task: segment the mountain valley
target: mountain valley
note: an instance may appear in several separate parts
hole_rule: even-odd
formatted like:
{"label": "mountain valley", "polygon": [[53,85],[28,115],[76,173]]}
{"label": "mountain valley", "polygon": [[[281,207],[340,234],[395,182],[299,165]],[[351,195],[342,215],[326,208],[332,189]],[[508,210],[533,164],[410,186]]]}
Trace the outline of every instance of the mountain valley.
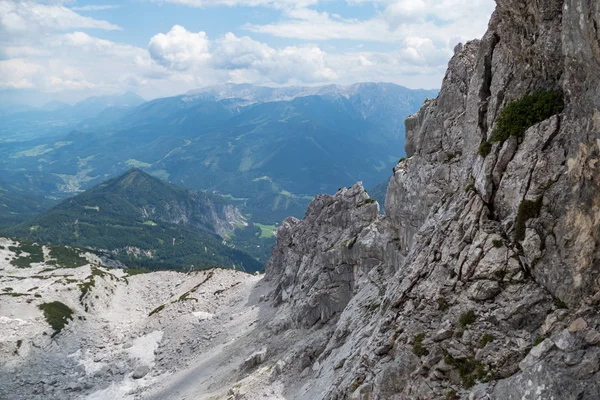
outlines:
{"label": "mountain valley", "polygon": [[64,198],[119,174],[132,167],[138,167],[164,180],[196,190],[206,190],[241,200],[243,212],[257,222],[269,225],[280,222],[289,215],[301,216],[313,195],[323,192],[331,192],[360,180],[373,186],[390,177],[391,168],[403,154],[404,129],[401,121],[418,109],[425,99],[436,96],[436,91],[415,91],[391,84],[362,83],[346,87],[294,88],[271,89],[244,85],[229,85],[197,91],[185,95],[148,101],[132,108],[107,108],[95,117],[83,120],[67,134],[42,135],[28,140],[2,139],[0,149],[7,156],[0,160],[0,169],[12,185],[28,191],[35,182],[9,178],[17,173],[44,174],[46,186],[37,186],[47,197]]}
{"label": "mountain valley", "polygon": [[[380,115],[401,114],[391,103],[364,99],[373,91],[397,100],[403,90],[382,84],[312,88],[258,88],[248,85],[223,85],[141,104],[129,111],[90,120],[59,141],[45,137],[2,143],[7,152],[1,167],[14,175],[3,184],[14,192],[12,207],[18,206],[20,193],[41,194],[55,204],[30,219],[2,230],[30,240],[0,236],[0,398],[15,400],[192,400],[367,400],[596,400],[600,398],[600,27],[600,0],[552,0],[537,2],[498,0],[484,37],[456,45],[437,97],[419,102],[419,110],[405,118],[404,128],[376,122]],[[137,254],[123,258],[121,251],[128,244],[175,260],[174,271],[155,270]],[[39,189],[46,173],[64,182],[47,190]],[[38,212],[27,200],[14,219]],[[264,240],[276,241],[268,256],[256,247]],[[401,141],[406,154],[394,147]],[[62,199],[69,190],[77,196]]]}

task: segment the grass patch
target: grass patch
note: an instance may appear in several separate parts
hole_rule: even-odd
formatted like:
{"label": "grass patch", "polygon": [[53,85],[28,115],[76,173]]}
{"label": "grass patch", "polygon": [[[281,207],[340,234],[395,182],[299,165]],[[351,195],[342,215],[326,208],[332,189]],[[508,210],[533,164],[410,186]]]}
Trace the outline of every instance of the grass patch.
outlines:
{"label": "grass patch", "polygon": [[0,296],[7,296],[16,297],[27,296],[30,294],[26,293],[11,292],[7,292],[5,293],[0,293]]}
{"label": "grass patch", "polygon": [[[39,244],[35,243],[30,243],[24,242],[18,247],[12,246],[8,248],[15,253],[17,257],[15,259],[11,260],[11,264],[19,268],[29,268],[34,263],[40,263],[44,261],[43,248]],[[28,255],[23,255],[23,253],[28,253]]]}
{"label": "grass patch", "polygon": [[485,369],[485,365],[478,361],[474,357],[462,358],[453,358],[446,350],[444,358],[445,363],[454,367],[457,368],[462,381],[463,387],[467,389],[473,387],[476,382],[483,379],[487,376]]}
{"label": "grass patch", "polygon": [[515,225],[515,240],[520,241],[524,240],[525,236],[526,228],[526,222],[530,219],[539,217],[542,205],[542,197],[534,201],[530,200],[523,200],[519,205],[516,218]]}
{"label": "grass patch", "polygon": [[376,203],[376,200],[372,199],[368,199],[364,201],[359,204],[358,207],[360,207],[370,204]]}
{"label": "grass patch", "polygon": [[38,306],[43,312],[46,320],[51,327],[53,328],[54,332],[51,337],[53,337],[60,333],[70,320],[72,320],[73,310],[63,303],[57,301],[49,303],[45,303]]}
{"label": "grass patch", "polygon": [[492,342],[495,338],[492,334],[486,333],[484,333],[481,337],[478,344],[479,344],[479,347],[482,348],[486,346],[487,344]]}
{"label": "grass patch", "polygon": [[464,330],[468,325],[473,324],[476,320],[477,316],[473,310],[470,310],[460,315],[458,322],[460,327]]}
{"label": "grass patch", "polygon": [[493,242],[492,243],[495,248],[499,248],[503,247],[503,242],[500,240],[493,240]]}
{"label": "grass patch", "polygon": [[151,316],[163,310],[166,306],[166,304],[162,304],[150,312],[148,316],[150,317]]}
{"label": "grass patch", "polygon": [[446,299],[443,297],[439,297],[437,300],[438,310],[442,311],[446,311],[450,306]]}
{"label": "grass patch", "polygon": [[124,271],[127,276],[131,276],[148,273],[149,271],[145,269],[127,268],[128,269],[124,269]]}
{"label": "grass patch", "polygon": [[478,149],[478,154],[482,157],[484,158],[488,156],[490,153],[492,149],[492,145],[490,142],[486,141],[485,141],[481,143]]}
{"label": "grass patch", "polygon": [[425,333],[419,333],[413,337],[413,344],[412,349],[414,354],[420,357],[425,356],[429,354],[429,351],[424,347],[422,343],[425,337]]}
{"label": "grass patch", "polygon": [[509,103],[502,111],[496,122],[496,125],[491,140],[493,142],[504,142],[511,136],[521,137],[528,128],[551,117],[552,116],[561,112],[564,108],[564,102],[562,93],[555,91],[537,91],[532,94],[525,96],[519,100]]}
{"label": "grass patch", "polygon": [[80,255],[81,250],[76,249],[71,247],[61,246],[51,246],[49,256],[54,259],[49,261],[46,264],[58,266],[65,268],[76,268],[89,264],[88,260],[84,257]]}
{"label": "grass patch", "polygon": [[269,238],[274,237],[277,227],[274,225],[265,225],[258,223],[254,223],[255,226],[259,227],[261,231],[260,238]]}
{"label": "grass patch", "polygon": [[533,344],[535,346],[536,346],[542,343],[545,339],[543,336],[538,336],[534,339]]}
{"label": "grass patch", "polygon": [[[113,278],[112,274],[103,271],[96,267],[91,267],[91,274],[87,277],[85,282],[79,284],[81,292],[79,299],[81,303],[85,297],[91,290],[95,286],[96,280],[95,282],[95,277],[111,276],[111,280]],[[85,305],[86,311],[88,311],[87,305]]]}
{"label": "grass patch", "polygon": [[23,342],[20,338],[18,341],[17,339],[16,345],[16,349],[15,347],[14,354],[16,355],[18,354]]}

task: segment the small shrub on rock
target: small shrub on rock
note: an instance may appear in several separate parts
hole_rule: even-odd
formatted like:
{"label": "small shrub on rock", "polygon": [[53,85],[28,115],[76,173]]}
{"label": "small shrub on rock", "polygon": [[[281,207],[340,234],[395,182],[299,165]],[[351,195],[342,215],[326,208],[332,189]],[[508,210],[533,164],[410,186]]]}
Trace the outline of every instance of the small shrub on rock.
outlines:
{"label": "small shrub on rock", "polygon": [[564,108],[564,102],[562,94],[558,91],[546,91],[540,90],[510,103],[504,108],[498,117],[491,141],[504,143],[510,136],[521,137],[528,128],[551,117],[552,116],[561,112]]}
{"label": "small shrub on rock", "polygon": [[477,317],[476,316],[475,312],[472,310],[470,310],[460,315],[459,320],[459,325],[463,330],[469,325],[475,322]]}
{"label": "small shrub on rock", "polygon": [[425,337],[425,333],[420,333],[416,335],[415,335],[413,339],[413,353],[418,356],[420,357],[425,356],[429,354],[429,352],[423,345],[423,341]]}

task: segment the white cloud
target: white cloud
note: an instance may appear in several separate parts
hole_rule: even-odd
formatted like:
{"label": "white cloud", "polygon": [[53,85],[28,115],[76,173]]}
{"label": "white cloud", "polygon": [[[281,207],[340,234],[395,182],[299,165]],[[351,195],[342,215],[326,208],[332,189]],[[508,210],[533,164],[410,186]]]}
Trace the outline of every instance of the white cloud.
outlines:
{"label": "white cloud", "polygon": [[71,7],[71,10],[76,11],[101,11],[119,8],[121,7],[118,5],[88,5],[86,6],[79,6]]}
{"label": "white cloud", "polygon": [[0,89],[21,89],[34,87],[32,79],[36,73],[40,71],[40,66],[22,59],[10,59],[12,60],[0,61]]}
{"label": "white cloud", "polygon": [[205,32],[192,33],[188,31],[182,26],[176,25],[166,34],[160,33],[151,38],[148,46],[148,50],[153,60],[164,67],[175,70],[184,71],[200,64],[204,64],[210,59],[209,46],[209,42]]}
{"label": "white cloud", "polygon": [[[338,83],[345,84],[361,81],[388,81],[414,88],[420,87],[433,88],[439,86],[455,43],[481,36],[493,6],[493,0],[346,0],[350,3],[374,2],[378,10],[371,18],[351,19],[335,14],[318,11],[313,7],[319,0],[158,0],[197,7],[236,6],[269,7],[279,10],[279,19],[263,25],[244,25],[248,31],[284,38],[294,38],[294,45],[286,45],[284,40],[277,40],[280,46],[231,33],[209,38],[205,32],[192,32],[179,25],[150,37],[146,49],[95,37],[87,29],[117,30],[121,28],[110,22],[81,16],[77,11],[95,11],[108,8],[102,5],[75,7],[63,0],[51,0],[41,3],[0,1],[0,60],[0,89],[29,89],[58,94],[77,93],[88,95],[133,90],[148,98],[178,94],[197,87],[227,82],[272,85],[289,85]],[[355,51],[341,51],[333,40],[352,40]],[[387,51],[368,51],[372,42],[382,42]]]}
{"label": "white cloud", "polygon": [[247,24],[245,28],[251,31],[280,37],[310,40],[321,40],[344,39],[390,43],[401,42],[408,37],[420,35],[429,38],[435,42],[442,42],[468,40],[478,37],[484,32],[490,15],[494,8],[494,0],[382,0],[377,2],[385,8],[373,18],[363,20],[342,18],[325,12],[318,12],[309,8],[296,8],[286,11],[282,20],[267,24]]}
{"label": "white cloud", "polygon": [[229,70],[235,70],[230,75],[233,81],[262,77],[261,82],[275,84],[325,82],[336,79],[337,75],[326,63],[326,54],[317,47],[313,46],[298,47],[294,46],[286,47],[280,50],[276,50],[265,44],[246,37],[237,38],[233,33],[227,33],[224,37],[216,41],[212,62],[214,68]]}
{"label": "white cloud", "polygon": [[319,0],[153,0],[159,2],[172,3],[201,8],[221,6],[234,7],[238,6],[253,7],[269,7],[276,8],[305,7],[317,4]]}
{"label": "white cloud", "polygon": [[66,31],[74,29],[90,28],[106,30],[118,30],[123,29],[118,26],[107,21],[90,18],[82,16],[67,8],[59,4],[41,4],[29,1],[17,2],[2,0],[0,3],[0,34],[5,39],[10,36],[25,35],[36,35],[56,31]]}
{"label": "white cloud", "polygon": [[274,56],[275,52],[272,48],[265,44],[256,41],[246,36],[239,38],[232,33],[228,33],[216,41],[216,48],[213,55],[213,64],[216,68],[231,69],[249,68],[256,63]]}

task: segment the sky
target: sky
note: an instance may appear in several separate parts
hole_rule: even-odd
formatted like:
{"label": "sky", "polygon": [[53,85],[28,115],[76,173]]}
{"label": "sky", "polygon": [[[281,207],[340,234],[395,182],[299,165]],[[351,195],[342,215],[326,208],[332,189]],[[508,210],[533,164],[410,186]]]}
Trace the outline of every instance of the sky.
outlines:
{"label": "sky", "polygon": [[132,90],[146,99],[176,95],[201,87],[229,83],[247,83],[269,86],[344,84],[367,81],[396,83],[411,88],[439,88],[455,44],[482,37],[496,3],[492,0],[127,0],[123,1],[105,0],[82,1],[64,0],[22,1],[0,0],[0,103],[12,102],[39,105],[51,100],[74,102],[93,95],[114,94]]}

